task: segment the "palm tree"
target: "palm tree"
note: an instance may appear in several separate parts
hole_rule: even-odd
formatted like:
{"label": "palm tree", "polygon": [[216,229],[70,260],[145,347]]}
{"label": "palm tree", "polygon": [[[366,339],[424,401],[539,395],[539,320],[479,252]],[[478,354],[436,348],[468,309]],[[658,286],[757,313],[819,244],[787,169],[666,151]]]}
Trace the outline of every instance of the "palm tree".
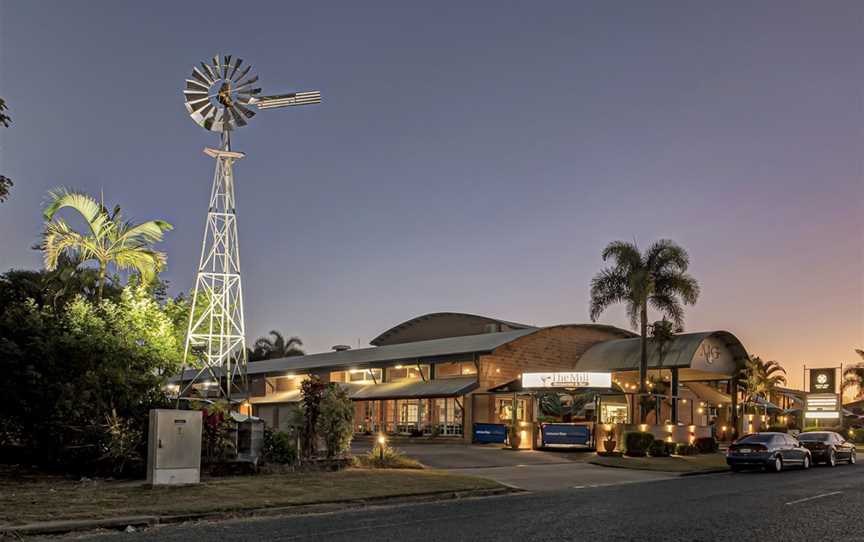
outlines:
{"label": "palm tree", "polygon": [[652,244],[643,255],[636,244],[620,241],[611,242],[602,253],[603,261],[614,260],[614,265],[603,270],[591,280],[591,295],[590,318],[595,322],[605,309],[617,303],[625,303],[628,316],[634,329],[639,327],[641,340],[641,353],[639,370],[640,382],[640,394],[645,394],[647,388],[648,336],[648,310],[649,306],[671,320],[678,329],[683,327],[684,313],[682,305],[694,305],[698,298],[699,286],[696,280],[687,273],[689,258],[687,251],[670,240],[661,240]]}
{"label": "palm tree", "polygon": [[745,367],[741,369],[740,377],[745,389],[745,402],[752,402],[757,396],[767,401],[776,387],[787,384],[786,371],[777,361],[765,361],[757,356],[747,360]]}
{"label": "palm tree", "polygon": [[282,334],[276,330],[272,330],[268,333],[273,338],[261,337],[255,341],[250,360],[255,361],[305,355],[304,351],[300,348],[303,344],[299,337],[293,336],[286,340]]}
{"label": "palm tree", "polygon": [[[856,396],[860,397],[864,391],[864,362],[860,362],[847,368],[843,372],[843,379],[841,385],[841,393],[845,393],[849,389],[856,389]],[[864,360],[864,350],[859,349],[855,349],[856,353]]]}
{"label": "palm tree", "polygon": [[[111,212],[100,202],[88,195],[64,189],[49,192],[50,200],[43,213],[47,222],[43,235],[41,247],[46,268],[51,271],[57,268],[58,262],[63,254],[74,260],[82,262],[93,260],[98,263],[98,277],[97,304],[102,298],[108,265],[113,264],[119,271],[132,270],[140,274],[143,281],[150,282],[164,265],[166,260],[165,254],[151,249],[151,245],[162,240],[164,232],[172,230],[173,226],[165,221],[153,220],[137,225],[123,219],[118,205]],[[76,232],[62,217],[54,220],[56,213],[64,208],[74,209],[84,219],[89,231],[85,233]]]}

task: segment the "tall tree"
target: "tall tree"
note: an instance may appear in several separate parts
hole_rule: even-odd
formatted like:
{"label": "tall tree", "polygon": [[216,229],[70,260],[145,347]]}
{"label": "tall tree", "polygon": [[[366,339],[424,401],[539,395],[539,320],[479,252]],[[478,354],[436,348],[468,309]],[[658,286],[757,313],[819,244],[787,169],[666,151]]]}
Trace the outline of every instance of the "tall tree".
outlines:
{"label": "tall tree", "polygon": [[609,244],[602,253],[603,261],[613,260],[614,264],[602,270],[591,281],[591,294],[590,317],[593,322],[611,305],[624,302],[632,327],[640,330],[641,350],[639,370],[640,394],[645,394],[647,390],[648,338],[648,311],[649,307],[667,317],[679,328],[683,328],[684,314],[683,305],[692,305],[696,303],[699,293],[699,284],[688,272],[689,258],[687,251],[669,239],[654,242],[643,254],[635,243],[616,241]]}
{"label": "tall tree", "polygon": [[[857,397],[864,395],[864,362],[860,362],[847,368],[843,372],[843,379],[841,385],[841,393],[854,389]],[[860,358],[864,359],[864,350],[858,349],[854,349]]]}
{"label": "tall tree", "polygon": [[[164,265],[166,260],[165,254],[151,249],[152,245],[162,240],[164,232],[172,230],[174,226],[162,220],[152,220],[137,225],[123,219],[119,205],[110,212],[103,203],[88,195],[64,189],[59,189],[49,194],[50,200],[44,211],[44,218],[48,221],[45,227],[41,246],[47,270],[55,270],[62,254],[81,262],[96,261],[98,265],[98,279],[97,302],[102,299],[108,265],[113,264],[118,271],[131,270],[139,273],[144,282],[150,282]],[[89,231],[82,233],[75,231],[63,218],[54,217],[63,208],[69,208],[77,212],[84,220]]]}
{"label": "tall tree", "polygon": [[[0,203],[4,202],[7,198],[10,190],[13,185],[12,180],[0,173]],[[9,127],[11,122],[11,118],[6,112],[8,108],[4,99],[0,96],[0,126]]]}
{"label": "tall tree", "polygon": [[740,377],[745,389],[745,402],[752,402],[758,397],[767,401],[776,387],[787,384],[786,371],[776,360],[766,361],[757,356],[747,360],[745,367],[741,369]]}
{"label": "tall tree", "polygon": [[251,361],[258,361],[262,360],[296,356],[300,356],[305,354],[301,347],[303,345],[302,341],[299,337],[293,336],[287,339],[279,332],[275,330],[270,330],[269,335],[273,338],[261,337],[256,340],[250,358]]}

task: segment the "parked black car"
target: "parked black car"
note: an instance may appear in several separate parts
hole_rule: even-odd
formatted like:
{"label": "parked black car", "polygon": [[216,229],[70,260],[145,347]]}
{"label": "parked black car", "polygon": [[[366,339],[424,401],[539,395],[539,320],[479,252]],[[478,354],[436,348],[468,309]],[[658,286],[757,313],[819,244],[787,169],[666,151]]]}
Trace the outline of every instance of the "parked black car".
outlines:
{"label": "parked black car", "polygon": [[793,437],[784,433],[770,432],[748,434],[736,441],[728,449],[726,461],[734,472],[749,467],[759,467],[774,472],[780,472],[785,466],[796,465],[808,470],[812,463],[811,452]]}
{"label": "parked black car", "polygon": [[856,449],[854,444],[847,441],[838,433],[829,431],[818,431],[812,432],[801,433],[798,438],[802,445],[810,451],[814,463],[823,462],[832,467],[836,465],[838,461],[846,461],[853,465],[856,461]]}

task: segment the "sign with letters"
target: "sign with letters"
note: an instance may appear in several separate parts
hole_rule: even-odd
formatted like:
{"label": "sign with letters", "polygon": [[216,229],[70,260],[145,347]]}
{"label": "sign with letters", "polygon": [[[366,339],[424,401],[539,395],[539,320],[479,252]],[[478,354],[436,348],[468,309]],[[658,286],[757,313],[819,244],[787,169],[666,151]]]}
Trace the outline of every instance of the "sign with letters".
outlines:
{"label": "sign with letters", "polygon": [[826,369],[810,369],[810,382],[809,391],[812,393],[836,393],[836,376],[837,368],[830,368]]}
{"label": "sign with letters", "polygon": [[542,445],[587,445],[590,440],[590,428],[584,425],[545,423],[541,425]]}
{"label": "sign with letters", "polygon": [[473,441],[476,443],[504,443],[506,439],[507,431],[506,425],[502,424],[480,423],[473,423]]}
{"label": "sign with letters", "polygon": [[555,372],[553,373],[523,373],[522,378],[522,388],[611,388],[612,380],[611,373],[589,372]]}

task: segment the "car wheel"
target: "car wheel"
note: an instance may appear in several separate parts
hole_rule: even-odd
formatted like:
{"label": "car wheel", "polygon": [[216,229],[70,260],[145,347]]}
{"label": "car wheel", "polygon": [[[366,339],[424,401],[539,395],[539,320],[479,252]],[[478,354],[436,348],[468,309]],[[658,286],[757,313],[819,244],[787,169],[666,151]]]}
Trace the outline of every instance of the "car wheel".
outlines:
{"label": "car wheel", "polygon": [[856,462],[856,454],[855,450],[852,450],[850,454],[849,463],[850,464],[855,464]]}
{"label": "car wheel", "polygon": [[783,463],[781,457],[777,456],[768,466],[768,470],[771,472],[781,472],[783,468]]}
{"label": "car wheel", "polygon": [[836,465],[836,455],[834,451],[832,450],[829,454],[828,460],[827,462],[828,466],[833,467],[837,466]]}
{"label": "car wheel", "polygon": [[810,456],[806,455],[805,456],[803,462],[803,469],[805,470],[810,469],[811,465],[811,461]]}

